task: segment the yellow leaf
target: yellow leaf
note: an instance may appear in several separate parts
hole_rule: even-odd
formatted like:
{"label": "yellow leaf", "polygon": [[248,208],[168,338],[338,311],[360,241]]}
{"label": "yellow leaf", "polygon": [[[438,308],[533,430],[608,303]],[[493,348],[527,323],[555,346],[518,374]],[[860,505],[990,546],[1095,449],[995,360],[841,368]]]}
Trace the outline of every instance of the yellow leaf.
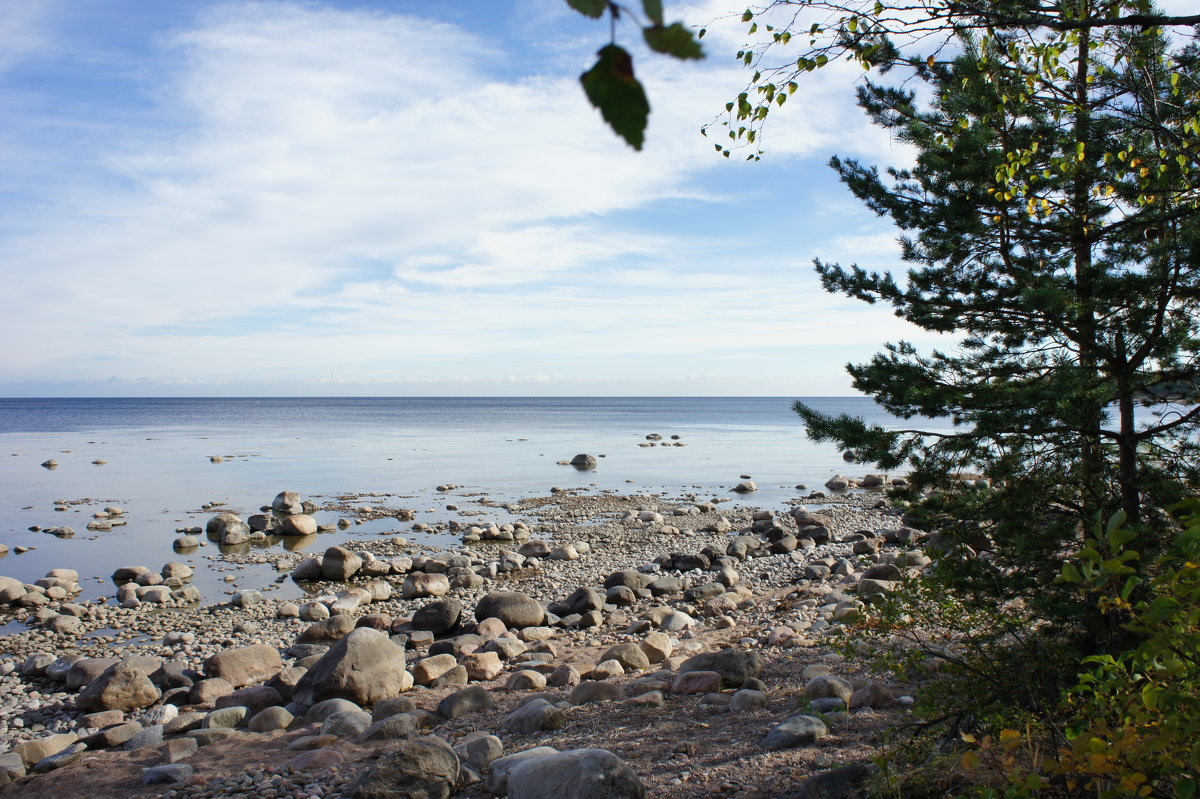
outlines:
{"label": "yellow leaf", "polygon": [[969,750],[963,754],[960,763],[961,768],[965,771],[969,771],[973,770],[978,766],[979,760],[979,754],[974,750]]}

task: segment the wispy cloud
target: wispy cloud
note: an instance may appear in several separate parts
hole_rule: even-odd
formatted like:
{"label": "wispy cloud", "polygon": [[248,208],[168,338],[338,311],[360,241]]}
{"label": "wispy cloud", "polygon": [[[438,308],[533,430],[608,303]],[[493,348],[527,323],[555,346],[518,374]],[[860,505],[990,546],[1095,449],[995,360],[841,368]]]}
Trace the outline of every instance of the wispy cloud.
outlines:
{"label": "wispy cloud", "polygon": [[0,74],[36,53],[48,44],[49,36],[46,30],[47,19],[57,3],[53,0],[22,0],[22,2],[6,4],[0,16]]}
{"label": "wispy cloud", "polygon": [[[0,248],[10,308],[0,325],[5,341],[21,341],[0,362],[0,381],[76,379],[298,380],[329,372],[382,382],[399,371],[413,379],[550,375],[555,379],[703,374],[705,358],[784,348],[778,362],[835,335],[840,347],[905,329],[878,311],[851,309],[820,294],[804,267],[810,256],[780,225],[779,236],[747,243],[741,225],[756,213],[742,205],[758,180],[794,180],[796,165],[835,149],[885,156],[894,147],[847,103],[849,76],[832,69],[781,110],[772,166],[745,168],[718,158],[696,132],[745,77],[719,51],[702,67],[646,58],[642,70],[655,104],[649,146],[636,154],[615,140],[580,94],[574,67],[503,78],[489,62],[512,60],[503,43],[449,23],[411,16],[284,2],[216,4],[157,40],[154,84],[144,87],[157,109],[119,128],[94,129],[93,151],[102,176],[56,177],[53,206],[25,209]],[[689,213],[713,206],[728,210],[728,227],[688,221]],[[832,231],[808,232],[805,248],[836,238]]]}

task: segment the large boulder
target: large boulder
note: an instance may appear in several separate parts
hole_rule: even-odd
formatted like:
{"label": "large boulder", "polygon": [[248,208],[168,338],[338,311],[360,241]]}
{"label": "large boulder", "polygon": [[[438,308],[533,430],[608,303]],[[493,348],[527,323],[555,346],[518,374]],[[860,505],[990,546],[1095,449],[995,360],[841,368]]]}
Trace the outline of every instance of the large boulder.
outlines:
{"label": "large boulder", "polygon": [[850,701],[854,689],[850,682],[842,678],[830,675],[821,675],[813,677],[805,686],[803,695],[809,699],[832,698],[840,699],[844,704]]}
{"label": "large boulder", "polygon": [[421,659],[414,664],[412,675],[415,682],[425,686],[430,686],[440,677],[456,667],[457,661],[453,654],[445,653]]}
{"label": "large boulder", "polygon": [[484,772],[490,764],[503,754],[503,743],[497,736],[487,734],[482,731],[477,731],[466,736],[453,748],[463,764],[470,766],[478,772]]}
{"label": "large boulder", "polygon": [[605,749],[576,749],[529,759],[516,765],[508,774],[507,791],[508,799],[600,799],[644,799],[646,792],[639,778],[620,757]]}
{"label": "large boulder", "polygon": [[663,662],[670,657],[674,649],[674,642],[669,636],[661,632],[654,631],[647,634],[640,644],[641,649],[651,664]]}
{"label": "large boulder", "polygon": [[828,528],[832,528],[832,518],[824,514],[811,512],[800,506],[796,506],[790,511],[790,515],[794,518],[799,528],[802,529],[808,526],[818,526]]}
{"label": "large boulder", "polygon": [[66,675],[65,686],[67,690],[79,690],[86,686],[102,674],[107,669],[119,662],[118,658],[86,658],[74,663]]}
{"label": "large boulder", "polygon": [[214,704],[217,709],[226,707],[241,706],[247,707],[251,714],[256,714],[270,707],[285,705],[283,697],[278,691],[271,687],[262,685],[240,689],[218,697]]}
{"label": "large boulder", "polygon": [[251,717],[247,723],[247,728],[253,732],[268,732],[286,729],[294,720],[293,714],[282,706],[271,706],[265,708]]}
{"label": "large boulder", "polygon": [[854,691],[847,703],[850,707],[859,708],[865,707],[876,708],[886,708],[895,707],[899,702],[895,692],[887,686],[877,681],[871,682]]}
{"label": "large boulder", "polygon": [[468,679],[486,681],[494,679],[504,671],[504,665],[497,652],[486,652],[476,651],[460,656],[460,662],[467,671]]}
{"label": "large boulder", "polygon": [[279,528],[280,532],[285,535],[298,535],[302,536],[315,534],[319,528],[316,521],[312,516],[305,514],[297,514],[285,517]]}
{"label": "large boulder", "polygon": [[298,493],[291,491],[282,491],[273,499],[271,507],[276,513],[292,515],[293,514],[302,514],[304,511],[303,503]]}
{"label": "large boulder", "polygon": [[235,689],[228,681],[221,678],[210,678],[197,681],[189,690],[188,697],[188,704],[205,706],[214,705],[221,697],[231,694]]}
{"label": "large boulder", "polygon": [[580,705],[594,702],[613,701],[622,697],[623,693],[620,687],[611,682],[592,680],[585,680],[575,686],[568,698],[568,702],[572,705]]}
{"label": "large boulder", "polygon": [[381,699],[395,696],[412,687],[412,676],[406,671],[404,649],[391,640],[386,634],[369,627],[358,627],[336,642],[302,677],[293,692],[293,700],[302,704],[311,704],[331,698],[344,698],[363,707]]}
{"label": "large boulder", "polygon": [[162,695],[144,670],[127,661],[121,661],[109,667],[98,677],[91,681],[76,699],[76,706],[81,710],[88,712],[111,710],[128,711],[152,706]]}
{"label": "large boulder", "polygon": [[480,686],[476,685],[461,689],[445,697],[438,705],[437,714],[443,718],[454,719],[472,712],[492,709],[496,707],[496,703],[490,692]]}
{"label": "large boulder", "polygon": [[224,512],[211,517],[206,524],[206,533],[219,537],[223,539],[231,534],[237,534],[248,535],[250,531],[249,527],[238,515],[228,512]]}
{"label": "large boulder", "polygon": [[327,549],[321,559],[322,578],[331,581],[347,581],[357,573],[362,566],[362,557],[343,547],[335,546]]}
{"label": "large boulder", "polygon": [[282,661],[278,650],[266,644],[255,644],[221,651],[204,661],[204,671],[208,676],[223,678],[236,688],[267,680],[282,670]]}
{"label": "large boulder", "polygon": [[448,631],[458,626],[461,618],[463,607],[461,602],[453,598],[446,598],[429,603],[418,610],[412,617],[412,629],[429,631],[437,635]]}
{"label": "large boulder", "polygon": [[605,588],[611,588],[615,586],[624,586],[632,589],[635,591],[646,588],[656,579],[650,575],[633,570],[622,570],[613,573],[605,580],[603,584]]}
{"label": "large boulder", "polygon": [[277,530],[282,526],[277,515],[261,513],[248,516],[246,521],[252,532],[272,532]]}
{"label": "large boulder", "polygon": [[311,624],[301,632],[297,639],[297,644],[331,644],[341,639],[356,627],[356,621],[354,617],[347,614],[340,614]]}
{"label": "large boulder", "polygon": [[487,618],[498,618],[508,629],[516,629],[541,625],[546,612],[537,601],[523,592],[506,592],[498,591],[489,593],[478,602],[475,611],[475,618],[481,621]]}
{"label": "large boulder", "polygon": [[761,656],[756,653],[730,649],[715,652],[703,653],[688,658],[679,668],[680,673],[692,671],[712,671],[720,673],[724,687],[740,688],[745,681],[751,678],[757,678],[761,671],[763,664]]}
{"label": "large boulder", "polygon": [[559,753],[556,749],[546,746],[539,746],[534,748],[502,756],[491,762],[489,772],[484,783],[485,789],[493,794],[502,795],[506,794],[509,774],[520,764],[529,760]]}
{"label": "large boulder", "polygon": [[688,671],[677,676],[672,683],[671,692],[676,695],[705,694],[721,691],[722,678],[720,674],[714,671]]}
{"label": "large boulder", "polygon": [[446,742],[434,736],[428,736],[408,741],[376,762],[359,780],[353,790],[353,799],[449,799],[458,780],[460,766],[458,757]]}
{"label": "large boulder", "polygon": [[558,729],[564,726],[566,719],[564,711],[544,698],[539,697],[523,704],[506,716],[501,725],[503,731],[520,734],[528,734],[544,730]]}
{"label": "large boulder", "polygon": [[24,765],[31,766],[43,760],[67,749],[78,741],[78,736],[74,733],[61,733],[21,742],[15,744],[13,750],[20,758]]}
{"label": "large boulder", "polygon": [[443,573],[429,573],[417,571],[407,575],[401,587],[401,594],[403,598],[410,599],[428,596],[442,596],[449,592],[451,586],[448,576]]}
{"label": "large boulder", "polygon": [[574,456],[570,462],[570,464],[579,470],[584,471],[592,470],[596,469],[598,462],[596,457],[589,454],[582,453]]}
{"label": "large boulder", "polygon": [[591,587],[580,587],[562,602],[572,613],[584,613],[591,610],[602,610],[607,600],[606,593]]}
{"label": "large boulder", "polygon": [[320,558],[310,557],[300,562],[294,569],[292,573],[292,579],[297,582],[312,581],[316,581],[322,579],[322,564]]}
{"label": "large boulder", "polygon": [[416,737],[419,729],[416,717],[411,713],[399,713],[374,722],[361,734],[360,739],[365,741],[376,740],[398,740]]}
{"label": "large boulder", "polygon": [[26,590],[22,582],[13,578],[9,577],[0,576],[0,603],[7,604],[11,604],[17,599],[25,594]]}
{"label": "large boulder", "polygon": [[874,772],[875,766],[871,763],[853,763],[848,765],[822,771],[812,775],[803,781],[796,792],[790,795],[796,799],[838,799],[864,795],[864,785]]}
{"label": "large boulder", "polygon": [[814,716],[806,715],[798,715],[789,718],[771,728],[763,740],[763,745],[766,749],[773,750],[788,748],[814,743],[828,735],[827,727],[822,720]]}
{"label": "large boulder", "polygon": [[644,670],[650,666],[650,660],[642,647],[635,643],[620,643],[611,647],[602,654],[599,659],[602,662],[612,659],[617,660],[627,672]]}
{"label": "large boulder", "polygon": [[317,702],[308,708],[304,718],[306,724],[322,723],[331,717],[340,713],[361,712],[362,708],[355,703],[345,699],[335,698]]}

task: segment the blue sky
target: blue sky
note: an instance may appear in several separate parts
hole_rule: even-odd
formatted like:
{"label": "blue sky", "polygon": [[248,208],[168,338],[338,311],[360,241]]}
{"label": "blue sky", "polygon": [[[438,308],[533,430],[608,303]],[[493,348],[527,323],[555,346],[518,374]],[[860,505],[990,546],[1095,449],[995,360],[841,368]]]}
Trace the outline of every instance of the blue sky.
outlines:
{"label": "blue sky", "polygon": [[[851,393],[843,364],[866,359],[887,340],[931,341],[887,312],[823,293],[810,267],[813,257],[884,269],[896,266],[895,232],[854,200],[824,164],[833,153],[883,164],[904,164],[910,153],[867,124],[852,103],[855,68],[839,65],[814,76],[770,124],[763,162],[719,158],[697,129],[717,116],[749,78],[733,59],[745,32],[735,20],[710,24],[706,62],[683,64],[639,53],[637,64],[653,104],[647,147],[637,154],[618,142],[585,101],[576,79],[607,38],[607,26],[578,17],[560,0],[480,0],[476,2],[260,2],[23,0],[0,9],[0,279],[7,302],[1,322],[0,395],[834,395]],[[727,1],[667,2],[669,17],[704,25],[741,10]],[[617,39],[633,46],[638,31],[627,27]]]}

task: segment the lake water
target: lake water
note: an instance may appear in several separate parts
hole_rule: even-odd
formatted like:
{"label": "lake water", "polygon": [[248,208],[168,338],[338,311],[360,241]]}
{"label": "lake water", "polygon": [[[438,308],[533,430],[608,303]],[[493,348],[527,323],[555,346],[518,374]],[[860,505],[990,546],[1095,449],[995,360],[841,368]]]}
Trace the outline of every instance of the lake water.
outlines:
{"label": "lake water", "polygon": [[[692,491],[703,497],[727,497],[742,473],[752,475],[760,490],[743,501],[771,508],[799,495],[796,483],[818,488],[834,473],[860,474],[865,467],[846,464],[833,446],[809,443],[789,398],[265,398],[205,399],[0,399],[0,542],[36,548],[0,559],[0,574],[31,582],[53,567],[76,568],[86,580],[84,598],[113,594],[110,573],[120,565],[139,564],[155,569],[171,559],[190,563],[198,572],[196,583],[209,602],[228,587],[211,567],[220,560],[212,544],[184,557],[171,550],[176,528],[202,524],[213,514],[199,506],[216,501],[250,514],[285,488],[318,501],[344,493],[393,495],[387,505],[415,508],[418,520],[431,523],[458,518],[445,504],[468,505],[463,495],[484,492],[499,500],[545,495],[554,486],[639,493]],[[388,518],[315,538],[314,551],[351,539],[395,530],[417,544],[451,545],[458,539],[412,533],[411,525]],[[809,398],[804,401],[826,412],[846,412],[884,425],[900,424],[867,398]],[[103,532],[85,530],[93,512],[111,504],[125,508],[127,525]],[[256,587],[276,576],[268,565],[240,569],[238,586]],[[583,473],[557,463],[582,452],[602,456],[596,470]],[[686,446],[639,447],[648,434],[679,438]],[[77,537],[63,540],[28,527],[72,526]],[[85,500],[63,512],[54,511],[54,500]],[[447,482],[461,487],[448,495],[435,490]],[[51,471],[39,465],[51,457],[60,465]],[[336,514],[318,513],[318,522],[334,522]]]}

